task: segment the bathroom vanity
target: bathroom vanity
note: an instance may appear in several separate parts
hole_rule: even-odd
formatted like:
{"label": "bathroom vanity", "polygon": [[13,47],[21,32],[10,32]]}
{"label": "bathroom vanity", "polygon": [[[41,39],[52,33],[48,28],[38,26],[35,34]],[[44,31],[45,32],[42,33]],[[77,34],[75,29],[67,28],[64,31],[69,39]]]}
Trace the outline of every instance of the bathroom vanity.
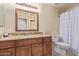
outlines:
{"label": "bathroom vanity", "polygon": [[[49,56],[53,55],[52,50],[53,50],[52,47],[52,37],[49,35],[44,35],[46,34],[42,35],[44,34],[39,35],[37,34],[35,35],[35,32],[37,32],[38,34],[39,30],[39,12],[35,12],[39,9],[37,8],[29,7],[27,7],[32,5],[22,4],[24,5],[20,4],[22,5],[18,4],[21,6],[26,8],[27,9],[23,9],[19,7],[20,8],[16,7],[19,5],[17,4],[0,4],[0,11],[1,12],[0,16],[1,14],[0,19],[0,23],[1,21],[0,25],[2,28],[2,34],[0,34],[2,36],[3,36],[4,33],[4,36],[5,36],[5,33],[14,33],[12,36],[10,36],[6,35],[9,37],[2,37],[0,39],[0,56]],[[15,34],[14,32],[24,32],[20,35],[20,33],[19,34]],[[29,31],[34,32],[34,33],[31,33],[31,35],[26,34],[27,32],[31,32]],[[22,6],[25,5],[27,6]],[[32,10],[29,9],[31,8]],[[32,11],[35,10],[36,10],[36,11]]]}
{"label": "bathroom vanity", "polygon": [[14,37],[16,36],[12,37],[0,38],[0,56],[51,56],[52,54],[52,37],[48,35],[40,35],[42,36],[38,35],[36,36],[34,35],[30,36],[18,36]]}

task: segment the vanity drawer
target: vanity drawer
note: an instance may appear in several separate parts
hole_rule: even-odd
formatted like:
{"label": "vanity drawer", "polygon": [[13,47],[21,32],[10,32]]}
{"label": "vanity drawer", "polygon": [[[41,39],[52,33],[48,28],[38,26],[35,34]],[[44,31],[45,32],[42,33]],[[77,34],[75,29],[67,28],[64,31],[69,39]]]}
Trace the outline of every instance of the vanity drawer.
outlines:
{"label": "vanity drawer", "polygon": [[42,43],[42,38],[33,38],[29,39],[25,39],[17,40],[16,42],[16,46],[19,46],[32,44],[38,43]]}
{"label": "vanity drawer", "polygon": [[4,49],[0,50],[0,56],[15,56],[15,48],[11,48],[7,49]]}
{"label": "vanity drawer", "polygon": [[53,42],[52,41],[52,37],[51,36],[49,37],[44,37],[44,42],[49,41]]}
{"label": "vanity drawer", "polygon": [[0,49],[10,48],[11,47],[15,47],[15,41],[0,41]]}

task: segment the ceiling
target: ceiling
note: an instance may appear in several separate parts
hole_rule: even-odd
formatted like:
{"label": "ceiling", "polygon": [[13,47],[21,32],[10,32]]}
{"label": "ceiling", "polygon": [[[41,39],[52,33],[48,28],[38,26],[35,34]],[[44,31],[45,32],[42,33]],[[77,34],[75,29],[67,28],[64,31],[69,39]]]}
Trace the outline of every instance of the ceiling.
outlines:
{"label": "ceiling", "polygon": [[59,8],[68,8],[72,6],[74,6],[78,4],[79,4],[79,3],[54,3],[51,5]]}
{"label": "ceiling", "polygon": [[54,3],[51,5],[60,9],[60,12],[62,12],[66,10],[75,6],[79,4],[79,3]]}

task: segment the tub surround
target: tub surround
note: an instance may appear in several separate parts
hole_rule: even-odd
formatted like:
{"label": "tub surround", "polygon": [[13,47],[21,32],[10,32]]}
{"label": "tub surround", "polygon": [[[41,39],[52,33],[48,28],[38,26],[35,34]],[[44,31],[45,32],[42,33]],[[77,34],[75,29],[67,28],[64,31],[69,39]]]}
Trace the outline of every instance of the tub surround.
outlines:
{"label": "tub surround", "polygon": [[52,51],[52,39],[51,35],[43,34],[39,34],[35,35],[26,35],[14,36],[4,37],[0,38],[0,56],[51,56],[53,54]]}

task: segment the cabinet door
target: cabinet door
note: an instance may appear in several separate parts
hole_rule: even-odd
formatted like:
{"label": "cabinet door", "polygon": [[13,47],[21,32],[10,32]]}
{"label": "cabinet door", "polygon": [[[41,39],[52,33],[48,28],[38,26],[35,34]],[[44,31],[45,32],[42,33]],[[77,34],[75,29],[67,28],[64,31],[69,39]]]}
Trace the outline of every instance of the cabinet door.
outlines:
{"label": "cabinet door", "polygon": [[30,45],[28,46],[16,47],[16,56],[31,56],[31,46]]}
{"label": "cabinet door", "polygon": [[36,44],[32,45],[32,56],[42,56],[42,43],[38,43],[40,44]]}
{"label": "cabinet door", "polygon": [[47,41],[49,42],[44,42],[43,49],[43,55],[46,56],[51,56],[52,54],[52,42]]}
{"label": "cabinet door", "polygon": [[15,48],[8,48],[10,49],[6,49],[0,50],[0,56],[15,56]]}

